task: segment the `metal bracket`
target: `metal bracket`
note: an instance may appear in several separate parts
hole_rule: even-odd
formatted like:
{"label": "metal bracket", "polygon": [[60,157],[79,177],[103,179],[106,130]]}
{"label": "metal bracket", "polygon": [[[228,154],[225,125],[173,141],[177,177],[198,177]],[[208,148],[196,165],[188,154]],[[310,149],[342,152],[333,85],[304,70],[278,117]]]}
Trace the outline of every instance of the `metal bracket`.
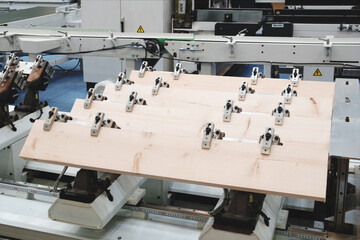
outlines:
{"label": "metal bracket", "polygon": [[302,74],[299,73],[299,69],[295,68],[294,68],[291,75],[290,76],[290,80],[292,81],[292,85],[295,87],[297,87],[299,83],[302,79]]}
{"label": "metal bracket", "polygon": [[223,139],[224,136],[225,138],[225,133],[220,131],[219,129],[215,129],[214,131],[215,125],[212,123],[208,122],[207,124],[206,122],[202,141],[202,148],[205,149],[210,149],[212,139],[219,139],[219,140]]}
{"label": "metal bracket", "polygon": [[133,91],[130,95],[128,100],[126,104],[126,112],[132,112],[133,108],[135,104],[143,105],[147,105],[146,100],[145,100],[142,98],[137,98],[138,93],[135,91]]}
{"label": "metal bracket", "polygon": [[157,77],[155,81],[154,85],[152,89],[152,95],[157,95],[159,91],[160,87],[165,87],[169,88],[171,86],[166,82],[162,82],[162,77]]}
{"label": "metal bracket", "polygon": [[90,88],[87,94],[87,96],[84,102],[84,108],[86,109],[90,109],[91,105],[94,100],[99,101],[107,100],[107,97],[106,97],[101,94],[96,95],[95,92],[96,91],[92,88]]}
{"label": "metal bracket", "polygon": [[43,59],[42,55],[37,55],[37,56],[34,63],[33,68],[34,69],[38,69],[42,67],[45,67],[46,63],[47,62]]}
{"label": "metal bracket", "polygon": [[57,122],[61,122],[65,123],[69,120],[73,120],[73,119],[72,117],[65,114],[61,114],[60,116],[59,114],[55,120]]}
{"label": "metal bracket", "polygon": [[293,86],[292,84],[288,84],[286,88],[284,89],[286,90],[283,90],[282,94],[284,97],[285,104],[290,104],[291,102],[292,96],[297,96],[297,91],[295,90],[293,90]]}
{"label": "metal bracket", "polygon": [[10,54],[7,60],[5,65],[8,66],[16,65],[20,62],[20,58],[18,57],[13,53],[11,54]]}
{"label": "metal bracket", "polygon": [[183,71],[181,67],[182,67],[182,64],[181,63],[177,63],[174,70],[174,80],[178,80],[180,76],[180,73],[184,72]]}
{"label": "metal bracket", "polygon": [[[15,66],[19,64],[20,60],[21,59],[14,54],[10,54],[6,61],[5,65],[1,73],[0,74],[0,81],[5,81],[7,77],[13,79],[16,73],[17,73],[16,79],[17,78],[21,78],[22,76],[22,71],[18,71],[16,67]],[[18,65],[17,67],[19,67]],[[14,68],[16,69],[13,69]],[[15,82],[15,79],[14,80]]]}
{"label": "metal bracket", "polygon": [[238,98],[240,101],[244,101],[247,93],[248,93],[248,92],[252,94],[256,91],[250,87],[248,87],[248,82],[244,81],[239,89],[239,93]]}
{"label": "metal bracket", "polygon": [[271,147],[273,144],[278,145],[284,145],[280,142],[280,138],[279,136],[274,134],[275,130],[274,128],[267,127],[264,134],[260,136],[259,142],[261,145],[261,154],[268,155],[270,154],[271,148]]}
{"label": "metal bracket", "polygon": [[152,95],[157,95],[160,87],[161,87],[162,83],[162,77],[157,77],[155,81],[155,83],[152,89]]}
{"label": "metal bracket", "polygon": [[324,49],[324,56],[325,54],[324,58],[327,60],[329,60],[331,58],[332,48],[333,45],[331,41],[330,40],[335,37],[333,36],[327,36],[324,38],[319,38],[319,40],[321,40],[325,41],[323,45]]}
{"label": "metal bracket", "polygon": [[7,78],[13,79],[13,76],[14,78],[16,72],[12,69],[10,69],[10,66],[5,66],[3,70],[0,74],[0,82],[2,81],[6,81]]}
{"label": "metal bracket", "polygon": [[259,78],[263,78],[265,77],[260,71],[259,73],[259,69],[258,67],[254,67],[252,71],[252,73],[250,77],[251,81],[252,86],[253,85],[256,85]]}
{"label": "metal bracket", "polygon": [[134,104],[136,103],[137,92],[135,91],[133,91],[130,95],[126,105],[126,112],[132,112]]}
{"label": "metal bracket", "polygon": [[43,126],[43,130],[47,131],[51,131],[50,130],[54,122],[61,122],[65,123],[69,120],[72,120],[72,117],[65,114],[58,115],[58,108],[56,107],[52,107],[48,114],[48,118],[45,121]]}
{"label": "metal bracket", "polygon": [[115,91],[120,91],[122,86],[123,85],[127,84],[128,85],[134,84],[134,82],[129,80],[130,79],[126,79],[126,74],[123,72],[119,73],[119,74],[115,84]]}
{"label": "metal bracket", "polygon": [[228,47],[229,45],[230,55],[229,57],[234,58],[235,56],[235,43],[237,42],[233,41],[233,37],[223,36],[223,37],[228,39],[228,42],[227,40],[226,44]]}
{"label": "metal bracket", "polygon": [[272,113],[273,117],[275,114],[275,125],[282,125],[284,117],[290,117],[290,113],[289,110],[285,109],[285,104],[283,102],[279,102],[277,106],[273,111]]}
{"label": "metal bracket", "polygon": [[143,61],[140,68],[138,75],[138,77],[142,78],[143,76],[144,78],[145,71],[149,70],[148,69],[148,63],[147,61]]}
{"label": "metal bracket", "polygon": [[95,92],[93,88],[90,88],[88,91],[87,96],[84,102],[84,107],[85,109],[89,109],[94,98]]}
{"label": "metal bracket", "polygon": [[103,122],[105,114],[101,112],[100,113],[99,111],[95,117],[93,124],[91,128],[91,136],[98,136],[99,132]]}
{"label": "metal bracket", "polygon": [[234,106],[234,101],[232,100],[226,100],[226,102],[224,108],[223,121],[226,122],[230,122],[231,120],[231,115],[234,111],[234,113],[239,113],[243,110],[237,106]]}
{"label": "metal bracket", "polygon": [[48,114],[48,118],[45,121],[43,126],[43,130],[48,131],[50,130],[58,114],[58,109],[57,107],[53,107],[49,112]]}
{"label": "metal bracket", "polygon": [[103,120],[102,127],[111,128],[121,129],[116,123],[114,120],[110,119],[105,119],[107,120]]}

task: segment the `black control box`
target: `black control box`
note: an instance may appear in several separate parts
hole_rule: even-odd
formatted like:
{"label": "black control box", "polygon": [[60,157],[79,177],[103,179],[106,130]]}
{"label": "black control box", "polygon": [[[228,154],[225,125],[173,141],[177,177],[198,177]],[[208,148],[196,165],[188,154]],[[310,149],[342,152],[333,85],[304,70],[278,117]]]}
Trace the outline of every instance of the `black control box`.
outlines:
{"label": "black control box", "polygon": [[268,22],[263,25],[263,30],[262,34],[263,36],[267,36],[292,37],[293,35],[293,23],[287,22]]}

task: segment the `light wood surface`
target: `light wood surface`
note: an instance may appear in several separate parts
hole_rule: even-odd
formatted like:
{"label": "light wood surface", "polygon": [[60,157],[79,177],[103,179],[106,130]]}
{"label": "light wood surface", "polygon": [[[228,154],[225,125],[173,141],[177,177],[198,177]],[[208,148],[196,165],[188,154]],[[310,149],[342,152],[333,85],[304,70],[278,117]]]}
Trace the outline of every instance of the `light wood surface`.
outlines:
{"label": "light wood surface", "polygon": [[[232,99],[237,106],[241,107],[244,112],[256,112],[270,114],[280,101],[284,100],[279,91],[274,94],[263,94],[255,92],[254,94],[247,94],[245,101],[238,101],[238,92],[223,92],[199,90],[187,89],[164,88],[160,89],[158,95],[151,95],[152,86],[141,85],[137,84],[131,85],[123,85],[121,91],[115,91],[115,85],[111,83],[107,84],[103,94],[107,97],[110,102],[119,102],[126,103],[132,91],[137,91],[140,98],[144,98],[147,102],[149,106],[170,107],[173,109],[184,108],[188,109],[191,108],[195,111],[198,109],[217,112],[222,112],[227,99]],[[290,112],[292,116],[310,117],[331,119],[333,98],[329,97],[328,98],[315,96],[309,97],[302,97],[300,91],[297,97],[292,97],[292,103],[285,106]],[[134,109],[140,107],[135,105]]]}
{"label": "light wood surface", "polygon": [[191,137],[169,136],[152,132],[102,128],[98,137],[90,137],[90,126],[55,123],[50,132],[43,131],[43,121],[37,120],[33,127],[20,156],[26,159],[97,170],[111,172],[193,183],[248,191],[290,196],[325,201],[325,195],[327,172],[327,164],[328,148],[324,146],[314,146],[309,143],[288,143],[284,146],[273,146],[271,154],[267,156],[260,154],[260,148],[258,144],[250,143],[223,141],[214,141],[210,150],[201,149],[201,137]]}
{"label": "light wood surface", "polygon": [[[147,85],[153,85],[157,77],[162,77],[164,82],[165,81],[170,84],[170,88],[180,88],[212,91],[221,92],[237,92],[243,81],[249,82],[248,86],[254,89],[259,93],[263,93],[280,94],[282,90],[284,90],[285,86],[291,82],[287,79],[271,79],[269,78],[259,79],[257,85],[250,85],[250,77],[247,78],[243,77],[218,76],[206,75],[180,74],[179,80],[173,80],[173,72],[167,72],[158,71],[150,72],[146,72],[144,78],[138,78],[138,71],[132,71],[129,77],[130,80],[138,84]],[[314,81],[301,81],[298,87],[294,87],[302,96],[309,97],[313,97],[315,96],[320,97],[333,98],[334,94],[334,82]]]}
{"label": "light wood surface", "polygon": [[318,144],[328,144],[330,136],[329,128],[331,127],[331,121],[323,119],[290,116],[284,119],[284,124],[280,126],[275,125],[274,117],[269,114],[240,113],[236,114],[233,112],[231,122],[223,122],[222,111],[215,112],[211,111],[192,111],[192,109],[173,109],[169,107],[137,106],[132,113],[125,112],[125,104],[121,103],[112,103],[95,101],[90,109],[83,109],[84,101],[77,99],[71,112],[74,121],[92,122],[98,112],[105,112],[105,118],[110,118],[115,121],[122,129],[133,130],[141,130],[150,132],[154,132],[165,135],[174,136],[202,137],[205,122],[213,122],[217,128],[226,133],[226,137],[248,140],[256,142],[265,130],[265,126],[274,127],[283,142],[299,142]]}
{"label": "light wood surface", "polygon": [[[233,189],[325,201],[329,145],[334,88],[334,84],[304,81],[296,88],[298,95],[286,108],[290,110],[290,117],[285,117],[283,126],[274,125],[274,118],[270,113],[283,98],[281,92],[290,80],[260,79],[254,94],[248,94],[245,101],[238,101],[238,89],[242,81],[250,79],[231,77],[203,76],[182,74],[179,80],[166,79],[173,73],[157,72],[147,72],[142,79],[137,78],[137,70],[129,77],[136,84],[122,86],[121,91],[115,91],[115,84],[108,84],[103,92],[109,101],[94,101],[89,109],[83,109],[84,100],[76,100],[71,113],[74,120],[68,123],[54,123],[49,133],[42,130],[43,121],[36,121],[21,153],[21,157],[25,159],[117,173],[143,176],[153,178],[193,183]],[[272,146],[271,153],[268,157],[260,153],[259,137],[264,133],[266,127],[274,127],[284,146]],[[211,148],[207,150],[200,148],[205,122],[213,122],[217,128],[226,133],[225,140],[213,140]],[[121,129],[102,128],[98,137],[90,137],[90,128],[96,112],[105,112],[105,118],[114,119]],[[236,105],[242,108],[244,112],[237,114],[233,113],[231,122],[222,122],[225,99],[233,99]],[[147,100],[148,106],[135,105],[132,112],[125,112],[125,105],[131,91],[138,91],[138,96]],[[151,94],[153,82],[159,74],[170,84],[170,88],[161,88],[157,96]]]}

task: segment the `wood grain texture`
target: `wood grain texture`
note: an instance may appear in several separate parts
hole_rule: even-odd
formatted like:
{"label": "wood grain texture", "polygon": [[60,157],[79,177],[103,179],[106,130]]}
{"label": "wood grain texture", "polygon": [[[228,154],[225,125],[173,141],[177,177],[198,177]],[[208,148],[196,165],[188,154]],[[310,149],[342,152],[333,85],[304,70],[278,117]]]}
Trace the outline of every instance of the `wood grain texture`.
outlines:
{"label": "wood grain texture", "polygon": [[[200,109],[209,111],[222,112],[227,99],[232,99],[237,106],[241,108],[245,112],[256,112],[270,114],[280,101],[285,100],[280,94],[263,94],[257,93],[251,94],[247,94],[245,101],[238,101],[238,93],[207,91],[184,89],[162,88],[157,95],[151,95],[152,86],[141,85],[137,84],[131,85],[123,85],[121,91],[115,91],[115,85],[111,83],[108,83],[104,91],[104,95],[111,101],[126,103],[132,91],[137,91],[140,98],[144,98],[150,106],[170,107],[174,109],[183,108],[187,108]],[[287,104],[286,108],[290,110],[292,116],[310,117],[331,119],[332,109],[333,98],[321,98],[316,96],[310,97],[297,96],[292,98],[292,104]],[[140,106],[135,106],[134,109],[138,107]]]}
{"label": "wood grain texture", "polygon": [[40,67],[38,68],[33,68],[27,80],[27,82],[32,83],[38,81],[45,69],[44,67]]}
{"label": "wood grain texture", "polygon": [[222,141],[213,141],[211,149],[205,150],[200,147],[201,137],[186,137],[168,136],[152,132],[102,128],[98,137],[90,137],[90,126],[55,123],[50,132],[43,131],[43,121],[38,120],[35,123],[20,155],[24,159],[91,169],[102,171],[193,183],[240,190],[265,193],[325,201],[325,195],[327,172],[327,164],[328,148],[324,146],[315,146],[311,144],[288,143],[286,147],[280,146],[273,146],[271,156],[260,155],[260,145],[253,143]]}
{"label": "wood grain texture", "polygon": [[[256,90],[259,93],[280,94],[282,90],[284,90],[285,86],[290,83],[290,80],[284,79],[271,79],[269,78],[259,79],[257,85],[250,85],[250,78],[221,76],[185,74],[180,74],[179,80],[173,80],[173,73],[169,72],[156,71],[152,72],[146,72],[144,78],[138,78],[138,71],[132,71],[129,77],[130,80],[138,84],[147,85],[153,85],[156,78],[160,76],[167,82],[170,84],[170,88],[177,88],[214,91],[219,92],[237,92],[243,81],[249,82],[249,86]],[[334,94],[334,82],[308,81],[301,81],[298,87],[294,87],[303,97],[312,97],[316,96],[322,98],[333,98]]]}
{"label": "wood grain texture", "polygon": [[[283,98],[281,94],[289,80],[260,79],[254,94],[248,94],[245,101],[238,101],[238,90],[241,82],[248,79],[232,77],[204,76],[182,74],[179,80],[166,79],[173,73],[157,72],[147,72],[144,78],[138,79],[136,71],[131,74],[130,79],[135,81],[135,85],[124,85],[120,91],[115,91],[115,84],[108,84],[103,92],[109,101],[94,101],[89,109],[83,109],[84,100],[76,100],[71,113],[73,123],[55,123],[49,133],[42,130],[43,121],[36,121],[21,153],[21,157],[25,159],[117,173],[126,174],[248,191],[265,193],[325,201],[328,158],[334,89],[334,83],[312,82],[302,81],[297,89],[298,95],[286,108],[290,110],[290,118],[286,117],[282,126],[275,125],[271,112]],[[272,146],[270,156],[260,154],[259,138],[264,132],[266,127],[275,127],[275,133],[280,136],[283,146]],[[201,148],[201,143],[205,122],[213,122],[217,128],[226,133],[226,139],[213,141],[211,149],[205,150]],[[95,115],[98,111],[105,112],[105,118],[114,119],[121,129],[102,128],[98,137],[90,137],[90,127]],[[237,114],[233,113],[231,122],[223,122],[223,111],[226,99],[233,99],[236,105],[242,108],[244,112]],[[131,91],[137,91],[139,96],[147,101],[147,106],[135,105],[132,112],[125,112],[125,105]],[[154,80],[160,73],[171,88],[161,88],[158,95],[153,96],[151,92]]]}
{"label": "wood grain texture", "polygon": [[246,113],[232,114],[231,122],[223,122],[222,113],[221,109],[217,112],[200,110],[201,111],[193,111],[193,109],[174,109],[170,107],[136,106],[132,113],[125,112],[125,104],[121,103],[112,103],[95,101],[90,109],[83,109],[84,101],[77,99],[71,112],[74,121],[92,122],[98,112],[105,112],[105,118],[113,119],[122,129],[131,130],[141,130],[150,132],[154,132],[165,135],[174,136],[201,137],[203,133],[204,124],[207,122],[213,122],[217,128],[226,133],[226,137],[255,141],[256,142],[265,130],[266,126],[275,128],[282,141],[285,145],[289,142],[298,143],[309,143],[327,145],[330,141],[330,133],[331,121],[326,119],[299,117],[293,116],[285,118],[283,126],[275,126],[274,117],[269,114],[262,114]]}

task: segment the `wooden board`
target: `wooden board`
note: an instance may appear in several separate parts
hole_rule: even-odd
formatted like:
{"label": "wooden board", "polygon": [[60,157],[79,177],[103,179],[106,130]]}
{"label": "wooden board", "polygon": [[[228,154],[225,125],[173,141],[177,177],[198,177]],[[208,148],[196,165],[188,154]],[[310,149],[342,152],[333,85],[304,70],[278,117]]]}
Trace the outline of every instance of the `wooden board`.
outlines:
{"label": "wooden board", "polygon": [[[115,84],[107,84],[104,94],[109,100],[101,102],[94,101],[89,109],[83,109],[84,100],[77,100],[72,110],[73,123],[55,123],[49,133],[42,130],[43,121],[37,121],[34,125],[21,153],[21,157],[25,159],[102,171],[142,176],[153,178],[193,183],[247,191],[273,194],[325,201],[329,144],[334,87],[334,83],[301,82],[297,89],[299,97],[294,97],[292,103],[286,106],[290,111],[290,118],[285,118],[283,126],[274,125],[274,118],[270,113],[282,99],[281,92],[289,81],[285,80],[261,79],[256,87],[256,94],[248,94],[245,101],[238,101],[238,87],[244,79],[239,78],[189,75],[182,74],[179,80],[163,79],[170,83],[170,88],[161,88],[157,96],[151,94],[153,81],[160,73],[167,78],[173,73],[147,72],[143,79],[138,79],[136,70],[130,77],[136,84],[122,86],[121,91],[115,91]],[[260,154],[259,136],[264,133],[266,127],[275,127],[275,133],[280,135],[283,146],[272,146],[270,156]],[[213,140],[211,149],[207,150],[200,148],[205,122],[214,122],[215,126],[226,133],[226,140]],[[105,117],[115,120],[121,129],[102,128],[98,137],[90,137],[90,127],[96,113],[101,111],[105,113]],[[223,110],[226,99],[232,99],[244,111],[239,114],[232,114],[232,122],[222,122]],[[140,97],[146,99],[148,106],[135,105],[132,112],[125,112],[125,105],[131,91],[138,91]]]}
{"label": "wooden board", "polygon": [[[238,77],[215,76],[209,75],[180,74],[179,80],[173,80],[173,73],[169,72],[156,71],[152,72],[146,72],[144,78],[138,78],[138,71],[132,71],[129,77],[130,80],[138,84],[147,85],[153,85],[157,77],[162,77],[164,82],[165,81],[170,84],[170,88],[180,88],[187,89],[204,90],[220,92],[237,92],[243,81],[249,82],[249,86],[259,93],[263,93],[280,94],[282,90],[284,90],[286,85],[290,83],[290,80],[284,79],[271,79],[269,78],[259,79],[257,85],[250,85],[250,78]],[[314,81],[301,81],[298,87],[294,88],[305,97],[312,97],[316,96],[318,97],[333,98],[334,94],[334,82]]]}
{"label": "wooden board", "polygon": [[123,129],[136,131],[140,129],[149,132],[155,132],[164,135],[175,136],[202,137],[205,122],[213,122],[217,128],[226,133],[226,137],[240,139],[245,141],[249,140],[256,143],[265,130],[265,126],[276,128],[276,133],[280,136],[282,141],[285,145],[289,142],[297,143],[311,143],[315,145],[322,144],[328,144],[330,137],[329,129],[332,121],[318,118],[309,118],[292,116],[284,119],[284,124],[280,126],[275,125],[274,117],[269,114],[258,114],[246,113],[232,114],[231,122],[223,122],[222,115],[222,111],[217,112],[207,111],[192,111],[192,109],[173,109],[169,107],[140,106],[134,109],[132,113],[125,112],[125,104],[94,101],[90,109],[83,109],[84,101],[77,99],[71,112],[75,121],[92,122],[98,112],[105,112],[105,118],[111,118]]}
{"label": "wooden board", "polygon": [[27,160],[32,160],[97,170],[125,174],[137,175],[154,178],[208,185],[218,187],[296,197],[325,201],[328,148],[320,145],[315,147],[311,144],[288,143],[286,147],[278,146],[273,146],[271,154],[267,156],[260,154],[260,145],[253,143],[214,141],[210,150],[200,149],[201,137],[181,137],[164,135],[153,132],[112,129],[102,128],[98,137],[90,137],[90,126],[55,123],[50,132],[43,131],[43,121],[36,121],[22,150],[20,156]]}
{"label": "wooden board", "polygon": [[[160,89],[158,95],[151,95],[152,86],[141,85],[137,84],[131,85],[124,85],[120,91],[115,91],[115,85],[111,83],[107,84],[103,94],[111,101],[126,103],[132,91],[138,91],[138,97],[144,98],[147,102],[149,106],[171,107],[173,109],[184,108],[188,109],[193,107],[193,110],[200,109],[210,111],[218,112],[222,113],[225,104],[227,99],[233,99],[236,105],[242,108],[244,112],[256,112],[270,114],[280,101],[284,100],[280,93],[272,94],[260,94],[262,93],[247,94],[245,101],[238,101],[238,92],[223,92],[199,90],[187,89],[164,88]],[[310,117],[331,119],[333,98],[329,97],[328,98],[315,96],[307,97],[302,96],[302,92],[298,92],[298,97],[293,97],[292,104],[287,104],[286,108],[290,110],[292,116]],[[134,108],[140,107],[136,105]]]}

